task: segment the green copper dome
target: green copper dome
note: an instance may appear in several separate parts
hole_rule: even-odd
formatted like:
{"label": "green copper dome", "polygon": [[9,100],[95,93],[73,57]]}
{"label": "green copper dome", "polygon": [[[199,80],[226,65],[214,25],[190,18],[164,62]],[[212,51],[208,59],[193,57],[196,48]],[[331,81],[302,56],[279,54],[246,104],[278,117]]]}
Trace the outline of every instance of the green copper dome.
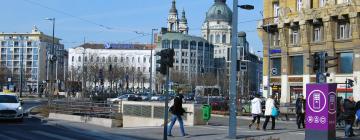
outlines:
{"label": "green copper dome", "polygon": [[212,6],[208,11],[206,17],[206,21],[222,21],[231,22],[232,20],[232,12],[230,8],[226,5],[226,0],[215,0],[215,2]]}

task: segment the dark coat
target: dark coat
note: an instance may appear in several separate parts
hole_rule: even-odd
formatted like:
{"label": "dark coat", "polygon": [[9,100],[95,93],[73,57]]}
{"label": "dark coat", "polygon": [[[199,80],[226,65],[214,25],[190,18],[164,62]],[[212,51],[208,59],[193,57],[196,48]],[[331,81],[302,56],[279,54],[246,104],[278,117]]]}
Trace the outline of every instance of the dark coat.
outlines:
{"label": "dark coat", "polygon": [[185,112],[185,111],[182,106],[182,97],[184,96],[177,96],[174,98],[174,102],[173,106],[170,107],[170,112],[175,115],[182,116]]}
{"label": "dark coat", "polygon": [[[296,108],[296,114],[298,114],[305,113],[306,105],[306,103],[304,99],[298,98],[296,101],[296,106],[295,104]],[[302,112],[302,108],[304,111],[305,112]]]}
{"label": "dark coat", "polygon": [[345,98],[343,106],[344,110],[344,119],[347,120],[354,120],[355,118],[356,109],[355,106],[356,108],[355,104],[356,106],[355,102],[351,102],[350,100],[346,99]]}

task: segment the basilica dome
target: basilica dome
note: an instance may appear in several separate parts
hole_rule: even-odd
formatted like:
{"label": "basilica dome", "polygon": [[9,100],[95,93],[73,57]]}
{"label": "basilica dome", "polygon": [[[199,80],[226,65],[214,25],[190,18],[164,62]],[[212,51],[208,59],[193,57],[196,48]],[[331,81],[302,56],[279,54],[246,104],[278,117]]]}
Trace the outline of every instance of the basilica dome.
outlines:
{"label": "basilica dome", "polygon": [[212,6],[208,11],[206,17],[206,21],[222,21],[229,22],[229,24],[232,20],[232,12],[230,8],[226,5],[226,0],[215,0],[215,2]]}

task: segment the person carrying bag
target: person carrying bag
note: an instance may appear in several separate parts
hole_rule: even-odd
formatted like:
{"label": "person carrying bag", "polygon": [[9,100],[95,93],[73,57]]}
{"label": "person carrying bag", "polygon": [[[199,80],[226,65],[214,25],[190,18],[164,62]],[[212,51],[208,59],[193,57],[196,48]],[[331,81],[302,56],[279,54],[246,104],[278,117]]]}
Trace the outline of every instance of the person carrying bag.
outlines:
{"label": "person carrying bag", "polygon": [[270,98],[267,99],[265,105],[265,121],[263,125],[263,130],[266,131],[266,128],[268,123],[271,117],[272,121],[272,125],[271,129],[274,130],[275,128],[275,119],[279,114],[279,112],[276,106],[275,107],[275,102],[274,100],[275,96],[273,95],[271,95]]}

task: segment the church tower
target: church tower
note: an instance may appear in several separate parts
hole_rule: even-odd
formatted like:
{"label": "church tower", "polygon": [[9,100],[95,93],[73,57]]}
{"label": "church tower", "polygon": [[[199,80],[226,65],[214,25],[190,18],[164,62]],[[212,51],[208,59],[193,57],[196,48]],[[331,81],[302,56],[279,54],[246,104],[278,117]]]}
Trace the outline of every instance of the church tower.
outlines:
{"label": "church tower", "polygon": [[169,12],[168,19],[168,31],[173,32],[178,32],[179,26],[178,12],[176,8],[176,4],[175,0],[172,1],[172,6]]}
{"label": "church tower", "polygon": [[184,34],[188,34],[188,29],[189,31],[187,20],[185,13],[185,10],[182,11],[182,16],[179,23],[179,31]]}

